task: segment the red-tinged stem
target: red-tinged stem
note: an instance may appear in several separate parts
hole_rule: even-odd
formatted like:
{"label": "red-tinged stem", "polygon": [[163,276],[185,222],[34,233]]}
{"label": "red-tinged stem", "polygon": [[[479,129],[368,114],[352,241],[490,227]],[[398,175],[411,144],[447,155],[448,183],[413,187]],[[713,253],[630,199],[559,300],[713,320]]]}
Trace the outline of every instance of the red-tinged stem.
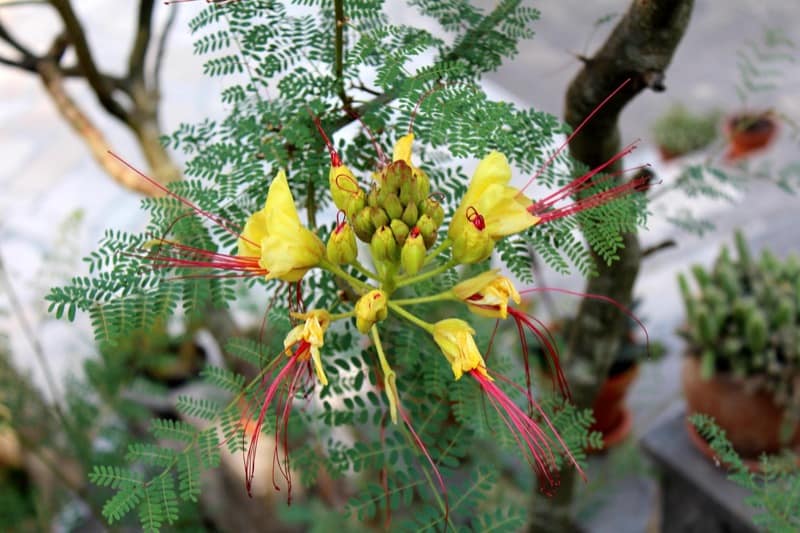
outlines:
{"label": "red-tinged stem", "polygon": [[649,358],[650,354],[650,341],[648,332],[642,321],[628,308],[614,299],[604,295],[574,291],[568,289],[549,287],[536,287],[521,290],[519,294],[528,294],[540,292],[555,292],[609,303],[618,309],[629,318],[636,322],[645,335],[646,344],[646,348]]}
{"label": "red-tinged stem", "polygon": [[410,433],[414,441],[421,452],[425,456],[433,471],[433,473],[440,488],[442,496],[444,500],[445,512],[444,521],[446,530],[449,523],[449,503],[445,484],[438,467],[432,458],[425,445],[414,429],[406,412],[401,406],[398,406],[399,413]]}
{"label": "red-tinged stem", "polygon": [[552,163],[559,154],[567,147],[574,137],[580,133],[580,132],[596,113],[602,109],[606,104],[610,100],[632,80],[628,78],[613,91],[589,113],[567,138],[563,144],[551,155],[534,175],[520,191],[520,194],[538,178]]}
{"label": "red-tinged stem", "polygon": [[227,224],[233,224],[200,208],[187,199],[171,191],[164,186],[143,173],[112,151],[108,151],[109,154],[149,183],[168,195],[176,199],[197,213],[211,221],[219,226],[230,234],[245,241],[255,247],[260,248],[260,245],[251,241],[236,231],[230,228]]}

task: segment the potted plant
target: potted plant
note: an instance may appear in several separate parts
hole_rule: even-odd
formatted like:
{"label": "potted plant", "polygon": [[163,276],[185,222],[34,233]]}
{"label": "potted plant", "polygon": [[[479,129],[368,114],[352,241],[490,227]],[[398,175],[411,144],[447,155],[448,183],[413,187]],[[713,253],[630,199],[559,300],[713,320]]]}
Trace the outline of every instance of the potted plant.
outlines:
{"label": "potted plant", "polygon": [[[686,308],[687,321],[681,332],[688,343],[682,377],[689,412],[711,415],[726,432],[735,449],[745,458],[775,452],[785,446],[800,445],[800,429],[797,422],[800,411],[800,320],[798,314],[800,290],[800,261],[795,255],[782,262],[766,250],[758,261],[752,258],[743,234],[738,230],[735,235],[736,259],[724,246],[711,271],[695,265],[691,271],[699,291],[692,293],[687,276],[679,275],[679,283]],[[690,427],[694,440],[700,440]]]}
{"label": "potted plant", "polygon": [[778,124],[776,116],[771,110],[762,112],[744,112],[730,116],[725,122],[725,134],[729,143],[729,147],[726,157],[729,161],[740,159],[767,147],[775,137],[778,130]]}
{"label": "potted plant", "polygon": [[705,113],[694,113],[690,111],[682,104],[675,104],[653,124],[653,134],[662,157],[665,161],[706,147],[716,139],[720,114],[716,109]]}

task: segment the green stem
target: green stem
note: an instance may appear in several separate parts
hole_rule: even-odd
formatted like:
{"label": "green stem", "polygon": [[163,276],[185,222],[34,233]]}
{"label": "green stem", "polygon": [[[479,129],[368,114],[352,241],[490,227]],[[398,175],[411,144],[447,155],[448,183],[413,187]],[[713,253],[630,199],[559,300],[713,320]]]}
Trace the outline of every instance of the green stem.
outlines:
{"label": "green stem", "polygon": [[451,290],[449,290],[444,292],[432,295],[413,298],[391,300],[393,303],[401,306],[406,305],[413,305],[426,303],[447,300],[453,300],[457,299],[454,295]]}
{"label": "green stem", "polygon": [[444,272],[457,265],[457,262],[454,258],[431,270],[409,278],[398,278],[396,285],[396,287],[400,287],[416,283],[428,279]]}
{"label": "green stem", "polygon": [[355,316],[355,310],[347,312],[340,313],[330,314],[329,314],[331,322]]}
{"label": "green stem", "polygon": [[429,263],[435,258],[443,252],[447,250],[452,244],[451,239],[447,238],[444,241],[427,255],[424,260],[423,265],[425,265]]}
{"label": "green stem", "polygon": [[325,269],[348,282],[357,291],[359,289],[366,292],[373,288],[368,284],[352,276],[346,272],[337,265],[324,258],[319,263],[320,267]]}
{"label": "green stem", "polygon": [[389,301],[388,305],[390,308],[392,310],[402,317],[428,332],[433,334],[433,326],[429,323],[424,321],[418,317],[407,311],[398,305],[391,301]]}
{"label": "green stem", "polygon": [[364,266],[356,259],[350,264],[355,270],[369,278],[377,281],[381,281],[377,274],[371,271]]}
{"label": "green stem", "polygon": [[391,419],[393,424],[397,424],[397,417],[399,401],[399,397],[396,385],[396,375],[387,361],[382,345],[377,327],[377,325],[372,325],[371,332],[384,378],[384,384],[385,392],[389,405]]}

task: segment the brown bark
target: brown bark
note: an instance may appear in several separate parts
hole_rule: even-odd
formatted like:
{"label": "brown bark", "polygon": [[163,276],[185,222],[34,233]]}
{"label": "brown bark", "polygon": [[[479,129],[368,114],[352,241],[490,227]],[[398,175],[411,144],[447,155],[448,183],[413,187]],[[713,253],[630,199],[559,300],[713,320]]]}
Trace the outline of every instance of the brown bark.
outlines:
{"label": "brown bark", "polygon": [[[619,114],[634,97],[647,87],[662,92],[664,73],[687,27],[693,7],[693,0],[634,0],[605,43],[593,57],[583,59],[585,65],[570,84],[566,95],[565,120],[573,127],[577,126],[603,99],[627,79],[631,80],[619,94],[606,104],[574,139],[570,146],[571,156],[593,169],[612,157],[620,148]],[[568,377],[576,406],[583,408],[590,407],[612,364],[620,340],[627,327],[625,318],[614,306],[584,298],[572,327],[566,356]],[[627,306],[631,304],[633,287],[639,271],[642,254],[637,234],[626,234],[619,260],[609,267],[598,256],[599,274],[588,281],[586,292],[606,295]],[[575,526],[570,519],[570,505],[575,482],[574,471],[565,471],[561,485],[554,498],[543,501],[540,497],[534,504],[534,525],[548,524],[547,531],[575,531]]]}

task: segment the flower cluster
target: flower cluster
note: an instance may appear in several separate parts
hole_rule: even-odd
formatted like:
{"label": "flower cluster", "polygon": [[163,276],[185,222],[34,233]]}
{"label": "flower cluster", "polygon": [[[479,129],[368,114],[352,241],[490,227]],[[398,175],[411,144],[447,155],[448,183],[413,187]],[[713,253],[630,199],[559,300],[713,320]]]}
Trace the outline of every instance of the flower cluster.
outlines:
{"label": "flower cluster", "polygon": [[[530,374],[526,360],[527,390],[519,387],[529,402],[527,413],[506,395],[497,382],[515,383],[490,370],[475,340],[475,330],[465,321],[451,317],[431,324],[408,308],[432,301],[457,301],[477,316],[515,320],[524,350],[527,354],[525,328],[537,336],[550,356],[554,377],[565,396],[569,393],[553,344],[540,322],[512,305],[520,303],[520,294],[511,281],[496,270],[489,270],[460,283],[441,293],[406,299],[397,296],[400,288],[427,280],[459,265],[478,263],[490,257],[497,241],[539,224],[592,207],[641,188],[635,181],[563,207],[554,204],[587,187],[597,170],[579,178],[556,193],[534,202],[511,184],[512,170],[504,154],[492,151],[481,160],[444,233],[445,210],[431,193],[428,175],[412,162],[413,133],[397,140],[392,158],[373,174],[370,185],[364,188],[319,128],[330,153],[329,192],[339,210],[337,222],[326,243],[301,223],[284,170],[280,170],[270,185],[264,207],[250,216],[240,232],[215,219],[238,237],[238,254],[232,255],[193,249],[169,242],[173,254],[151,254],[150,259],[159,267],[209,267],[225,271],[220,275],[259,276],[291,283],[299,282],[311,268],[324,269],[340,279],[358,297],[351,311],[335,314],[323,309],[291,314],[297,325],[285,337],[286,361],[265,391],[244,464],[248,488],[254,474],[255,451],[265,414],[271,405],[277,408],[281,427],[286,428],[293,395],[315,375],[321,387],[329,385],[325,370],[324,335],[331,322],[353,319],[359,332],[370,337],[378,355],[391,421],[403,420],[435,471],[436,467],[403,410],[396,383],[398,378],[381,343],[379,324],[394,315],[429,334],[452,369],[454,381],[469,376],[484,393],[541,479],[554,484],[556,453],[565,455],[580,473],[580,468],[530,392]],[[359,262],[357,239],[368,245],[372,269]],[[184,199],[178,198],[200,214],[208,215]],[[279,389],[288,393],[284,399],[276,398]],[[436,260],[448,252],[449,260]]]}

